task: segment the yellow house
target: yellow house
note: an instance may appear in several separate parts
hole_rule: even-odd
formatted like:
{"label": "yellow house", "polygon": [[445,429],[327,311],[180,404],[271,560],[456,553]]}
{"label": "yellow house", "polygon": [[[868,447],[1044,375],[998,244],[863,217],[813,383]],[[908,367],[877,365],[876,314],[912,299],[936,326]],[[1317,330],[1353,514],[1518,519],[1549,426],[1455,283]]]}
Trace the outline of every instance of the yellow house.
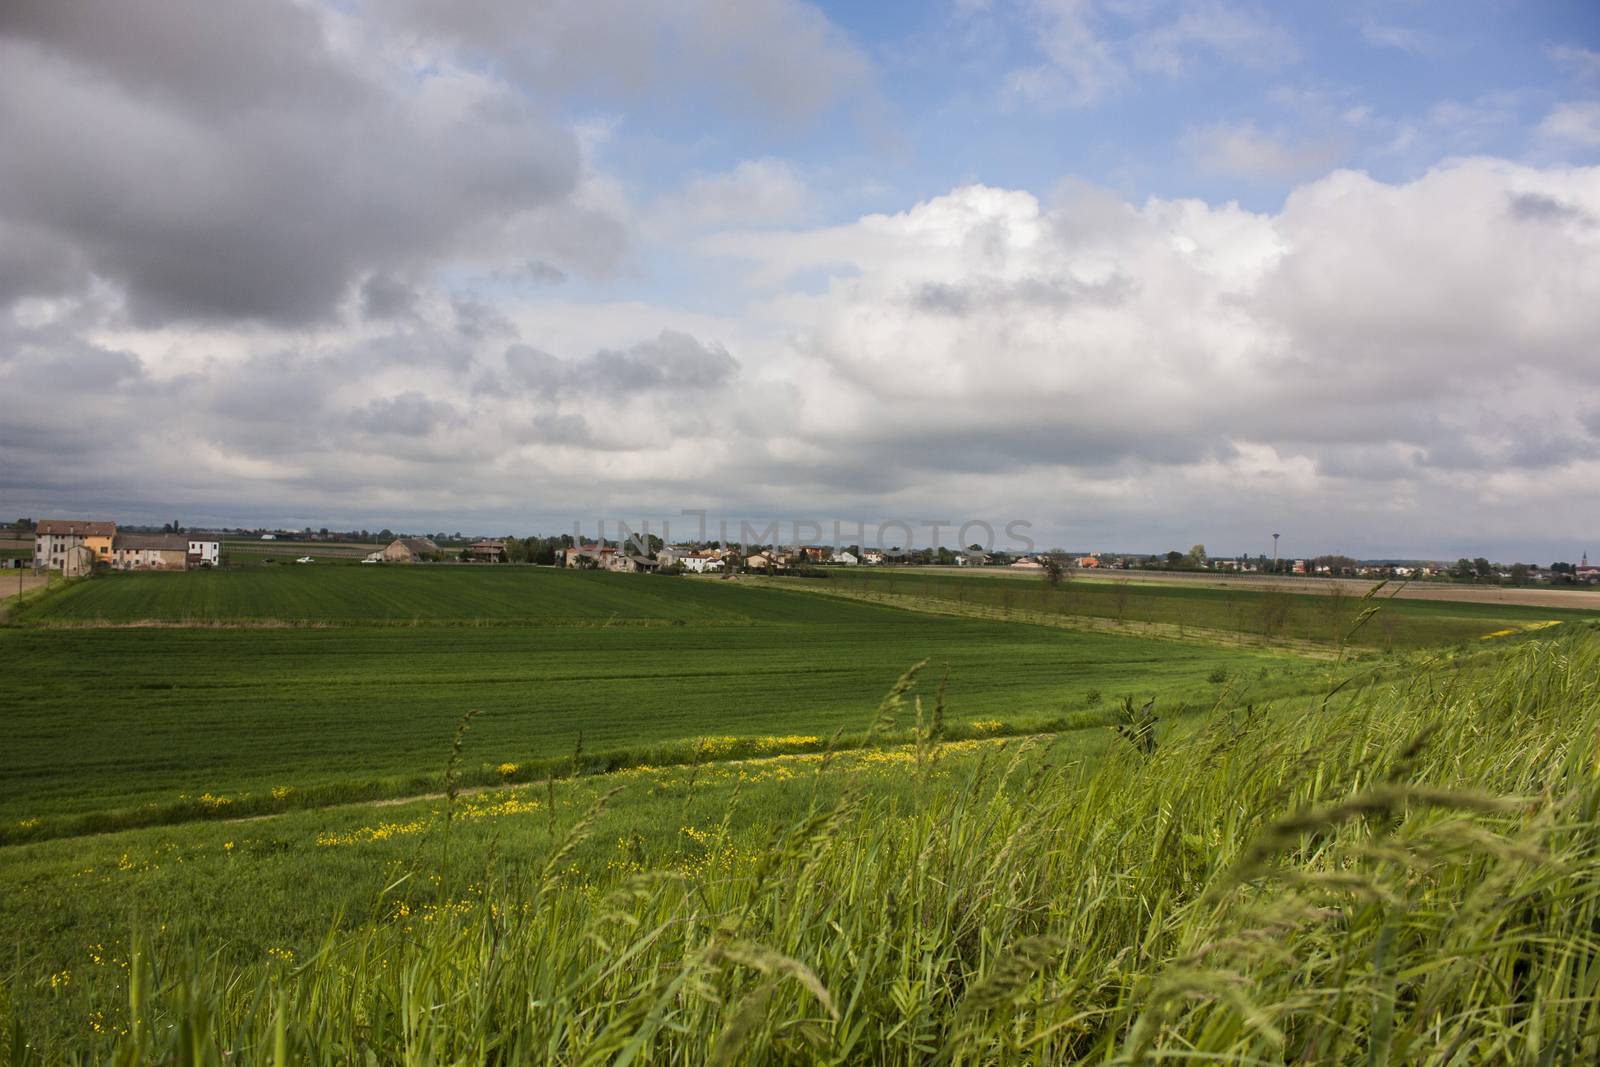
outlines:
{"label": "yellow house", "polygon": [[111,564],[113,557],[113,546],[116,530],[115,523],[74,520],[39,520],[35,530],[35,560],[38,565],[55,570],[64,570],[68,549],[83,548],[90,552],[95,563]]}

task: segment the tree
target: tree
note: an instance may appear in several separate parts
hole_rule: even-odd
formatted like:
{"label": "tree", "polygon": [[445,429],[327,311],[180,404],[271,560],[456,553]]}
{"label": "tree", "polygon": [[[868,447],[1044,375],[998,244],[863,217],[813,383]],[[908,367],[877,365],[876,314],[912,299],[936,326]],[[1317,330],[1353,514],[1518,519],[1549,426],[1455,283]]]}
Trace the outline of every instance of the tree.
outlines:
{"label": "tree", "polygon": [[1523,585],[1527,583],[1531,568],[1526,564],[1521,562],[1512,564],[1510,571],[1511,579],[1515,585]]}
{"label": "tree", "polygon": [[1170,568],[1176,568],[1184,564],[1185,558],[1183,554],[1175,550],[1171,550],[1166,555],[1166,566]]}
{"label": "tree", "polygon": [[1323,567],[1327,567],[1330,575],[1335,576],[1352,576],[1356,573],[1358,565],[1356,559],[1340,554],[1331,554],[1317,557],[1312,561],[1313,570],[1318,570]]}
{"label": "tree", "polygon": [[1474,566],[1472,561],[1463,557],[1459,559],[1451,569],[1452,576],[1458,579],[1469,580],[1474,576]]}
{"label": "tree", "polygon": [[1202,544],[1194,544],[1187,554],[1186,561],[1193,566],[1203,568],[1208,566],[1208,558],[1205,546]]}
{"label": "tree", "polygon": [[1482,578],[1487,578],[1491,576],[1493,572],[1490,562],[1485,557],[1478,557],[1473,560],[1473,567],[1477,577]]}
{"label": "tree", "polygon": [[1057,557],[1049,555],[1043,555],[1037,558],[1042,568],[1041,576],[1049,586],[1055,587],[1060,585],[1064,577],[1064,569],[1060,561]]}

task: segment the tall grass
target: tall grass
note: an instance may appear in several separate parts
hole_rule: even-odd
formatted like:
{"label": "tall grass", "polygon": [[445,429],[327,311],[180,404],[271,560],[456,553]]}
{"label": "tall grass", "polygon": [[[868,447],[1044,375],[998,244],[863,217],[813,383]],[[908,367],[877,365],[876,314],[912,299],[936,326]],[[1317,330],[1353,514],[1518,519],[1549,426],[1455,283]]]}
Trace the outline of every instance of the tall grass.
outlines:
{"label": "tall grass", "polygon": [[[1587,632],[1461,667],[1445,660],[1396,682],[1356,682],[1290,720],[1221,709],[1199,731],[1117,746],[1095,766],[1063,765],[1020,744],[961,778],[901,804],[851,794],[813,808],[754,852],[730,845],[736,802],[695,867],[613,872],[576,872],[566,864],[590,817],[515,873],[436,910],[425,924],[380,921],[328,939],[310,959],[253,969],[227,969],[203,951],[133,954],[127,1015],[84,1037],[79,1055],[125,1063],[1051,1063],[1595,1063],[1600,1049],[1600,637]],[[27,1019],[0,1019],[16,1063],[46,1058],[26,1042]],[[916,702],[910,674],[891,695],[897,709]]]}

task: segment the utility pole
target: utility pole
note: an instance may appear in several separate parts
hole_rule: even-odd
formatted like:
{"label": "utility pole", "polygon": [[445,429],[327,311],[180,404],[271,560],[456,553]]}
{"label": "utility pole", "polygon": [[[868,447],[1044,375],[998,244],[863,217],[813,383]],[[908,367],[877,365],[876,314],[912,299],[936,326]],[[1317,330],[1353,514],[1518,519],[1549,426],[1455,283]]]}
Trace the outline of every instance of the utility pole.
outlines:
{"label": "utility pole", "polygon": [[1272,533],[1273,543],[1273,572],[1275,575],[1278,571],[1278,545],[1280,533]]}

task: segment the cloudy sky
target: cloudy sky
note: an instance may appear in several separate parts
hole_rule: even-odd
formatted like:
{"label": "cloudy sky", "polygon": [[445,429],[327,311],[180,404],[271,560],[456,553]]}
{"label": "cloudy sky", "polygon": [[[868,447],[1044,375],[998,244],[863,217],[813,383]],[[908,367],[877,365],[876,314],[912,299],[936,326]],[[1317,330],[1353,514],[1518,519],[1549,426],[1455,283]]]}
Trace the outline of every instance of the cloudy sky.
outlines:
{"label": "cloudy sky", "polygon": [[0,7],[0,511],[12,515],[527,532],[700,509],[731,518],[1029,520],[1039,542],[1083,549],[1262,551],[1279,530],[1287,553],[1564,559],[1600,554],[1600,11],[1591,0],[1415,0],[1288,5],[1211,0],[967,0],[818,4],[789,0],[545,0],[253,3],[12,0]]}

